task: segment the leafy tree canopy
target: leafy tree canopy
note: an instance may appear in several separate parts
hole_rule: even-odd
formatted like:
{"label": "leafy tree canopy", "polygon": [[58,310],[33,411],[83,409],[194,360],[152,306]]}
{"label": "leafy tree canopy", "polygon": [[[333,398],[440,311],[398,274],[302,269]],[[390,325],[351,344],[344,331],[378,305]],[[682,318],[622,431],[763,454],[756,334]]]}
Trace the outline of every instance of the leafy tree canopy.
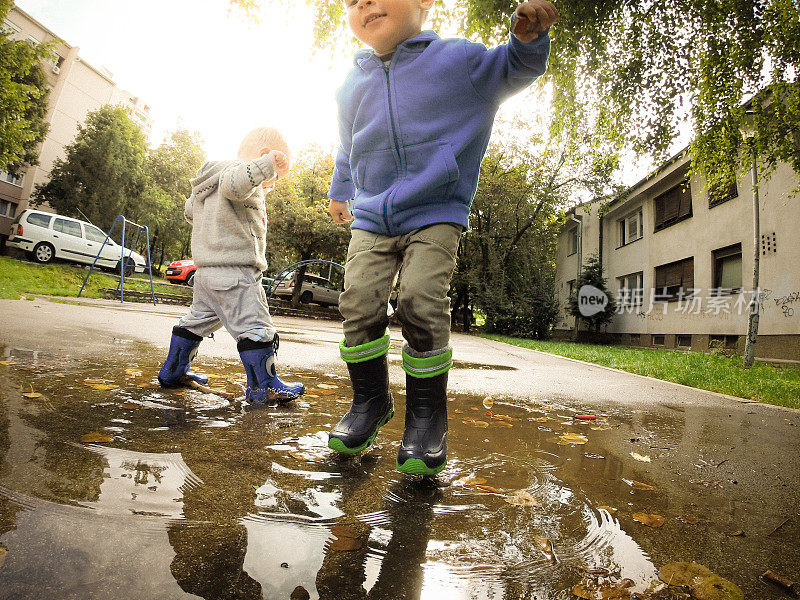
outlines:
{"label": "leafy tree canopy", "polygon": [[[694,139],[691,149],[695,171],[704,171],[714,183],[731,178],[738,166],[751,164],[746,152],[755,151],[768,168],[784,160],[800,172],[800,86],[797,81],[800,63],[800,4],[793,0],[687,0],[680,2],[660,2],[653,0],[557,0],[561,18],[550,34],[553,42],[550,67],[543,80],[553,84],[553,129],[569,133],[591,129],[597,138],[663,160],[673,140],[688,123]],[[516,5],[515,0],[439,0],[433,13],[433,27],[442,22],[461,24],[461,34],[490,45],[507,39],[509,17]],[[351,39],[344,21],[343,3],[329,0],[306,0],[316,11],[314,30],[320,46]],[[751,98],[755,124],[754,144],[747,144],[739,129],[746,119],[744,103]],[[260,4],[283,5],[282,0],[228,0],[248,11]]]}
{"label": "leafy tree canopy", "polygon": [[122,215],[131,220],[138,222],[148,213],[140,201],[147,181],[145,172],[147,147],[144,135],[122,108],[107,105],[88,114],[85,123],[79,126],[78,134],[71,144],[65,147],[65,159],[56,159],[48,182],[38,186],[32,198],[32,204],[39,205],[46,202],[58,213],[80,218],[84,217],[103,229],[108,230],[116,217]]}
{"label": "leafy tree canopy", "polygon": [[[48,45],[33,45],[25,41],[16,41],[10,38],[7,32],[0,28],[0,169],[18,175],[20,167],[25,164],[34,165],[38,163],[38,148],[48,129],[45,117],[47,108],[48,88],[45,74],[39,63],[52,57],[52,53]],[[7,16],[13,4],[12,0],[0,0],[0,21]]]}

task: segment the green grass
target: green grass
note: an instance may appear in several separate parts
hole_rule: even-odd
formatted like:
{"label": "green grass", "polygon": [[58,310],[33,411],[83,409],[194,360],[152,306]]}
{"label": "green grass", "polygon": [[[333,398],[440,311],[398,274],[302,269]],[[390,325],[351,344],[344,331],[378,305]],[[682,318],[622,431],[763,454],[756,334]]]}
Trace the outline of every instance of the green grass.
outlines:
{"label": "green grass", "polygon": [[[88,270],[81,265],[66,262],[42,265],[0,256],[0,299],[18,299],[35,295],[69,296],[73,297],[77,296]],[[109,275],[105,272],[94,269],[81,296],[91,298],[105,298],[102,288],[117,288],[118,279]],[[125,290],[149,290],[149,279],[147,274],[135,273],[133,279],[125,278]],[[158,283],[154,275],[154,287],[157,292],[191,295],[191,289],[166,283]]]}
{"label": "green grass", "polygon": [[663,350],[524,339],[491,334],[481,334],[485,337],[518,346],[550,353],[698,388],[787,407],[800,408],[800,367],[788,366],[774,366],[758,362],[749,370],[743,369],[741,356],[728,357],[712,354]]}

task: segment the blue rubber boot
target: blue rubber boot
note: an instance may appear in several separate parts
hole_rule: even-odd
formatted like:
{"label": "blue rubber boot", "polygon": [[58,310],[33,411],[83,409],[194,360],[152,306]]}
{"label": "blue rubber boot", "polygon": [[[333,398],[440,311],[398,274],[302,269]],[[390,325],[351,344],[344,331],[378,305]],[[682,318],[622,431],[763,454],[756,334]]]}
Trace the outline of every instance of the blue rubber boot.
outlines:
{"label": "blue rubber boot", "polygon": [[281,380],[275,370],[275,357],[279,342],[277,332],[273,340],[267,342],[245,339],[238,342],[237,347],[247,375],[246,400],[252,404],[267,404],[272,405],[286,403],[298,398],[304,393],[305,389],[303,383],[287,383]]}
{"label": "blue rubber boot", "polygon": [[173,329],[168,355],[158,374],[158,380],[162,387],[177,387],[186,385],[186,378],[193,380],[203,385],[208,384],[208,377],[201,373],[195,373],[190,370],[190,365],[203,338],[184,328],[175,325]]}

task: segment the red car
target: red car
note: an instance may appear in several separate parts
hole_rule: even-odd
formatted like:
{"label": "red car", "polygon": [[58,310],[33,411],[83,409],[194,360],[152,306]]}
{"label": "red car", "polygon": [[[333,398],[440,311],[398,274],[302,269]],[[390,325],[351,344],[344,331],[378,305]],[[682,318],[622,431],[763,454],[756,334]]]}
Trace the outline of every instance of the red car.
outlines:
{"label": "red car", "polygon": [[181,283],[192,286],[196,267],[191,259],[173,261],[167,268],[165,275],[166,279],[173,283]]}

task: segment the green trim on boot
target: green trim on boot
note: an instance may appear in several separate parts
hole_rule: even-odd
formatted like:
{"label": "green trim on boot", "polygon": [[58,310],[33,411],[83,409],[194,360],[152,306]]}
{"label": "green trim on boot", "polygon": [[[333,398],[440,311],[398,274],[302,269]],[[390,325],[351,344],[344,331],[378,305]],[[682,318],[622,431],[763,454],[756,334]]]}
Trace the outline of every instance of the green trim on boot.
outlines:
{"label": "green trim on boot", "polygon": [[390,337],[388,332],[383,336],[374,341],[359,345],[350,347],[346,346],[344,340],[341,341],[339,347],[341,356],[344,361],[348,363],[357,363],[362,362],[376,358],[388,353],[390,342]]}
{"label": "green trim on boot", "polygon": [[405,372],[409,375],[416,378],[430,378],[447,372],[452,366],[452,358],[453,354],[452,347],[445,352],[433,356],[422,358],[414,357],[407,353],[404,348],[402,352],[402,366]]}
{"label": "green trim on boot", "polygon": [[408,459],[401,465],[396,462],[396,470],[405,474],[430,476],[437,475],[446,468],[447,460],[441,465],[435,468],[428,467],[422,459]]}
{"label": "green trim on boot", "polygon": [[373,443],[381,427],[382,427],[392,419],[394,415],[394,408],[392,407],[378,425],[372,435],[362,444],[354,448],[348,448],[339,438],[329,438],[328,445],[329,448],[338,452],[348,454],[355,454],[363,451]]}

